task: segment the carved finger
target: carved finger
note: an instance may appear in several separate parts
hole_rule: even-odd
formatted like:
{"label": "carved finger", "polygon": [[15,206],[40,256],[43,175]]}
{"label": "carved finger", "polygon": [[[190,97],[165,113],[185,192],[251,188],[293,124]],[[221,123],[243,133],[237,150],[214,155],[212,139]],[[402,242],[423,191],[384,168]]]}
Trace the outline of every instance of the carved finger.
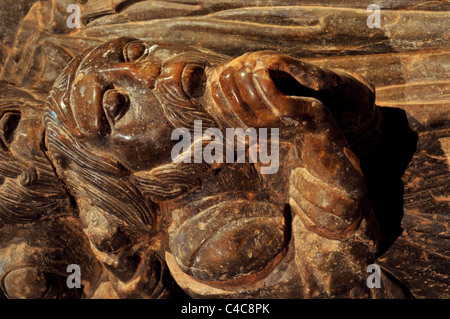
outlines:
{"label": "carved finger", "polygon": [[258,61],[257,68],[268,69],[273,81],[289,95],[306,96],[313,97],[321,101],[330,111],[351,147],[359,153],[363,153],[379,140],[382,128],[382,116],[379,107],[375,105],[375,92],[373,86],[363,78],[357,75],[351,75],[339,70],[324,69],[285,55],[262,56]]}

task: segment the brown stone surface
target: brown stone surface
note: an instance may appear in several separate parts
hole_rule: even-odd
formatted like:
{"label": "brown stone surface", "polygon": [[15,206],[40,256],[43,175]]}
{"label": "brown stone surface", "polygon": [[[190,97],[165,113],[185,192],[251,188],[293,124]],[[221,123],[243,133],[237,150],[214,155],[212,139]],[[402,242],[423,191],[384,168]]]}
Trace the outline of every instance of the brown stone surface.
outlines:
{"label": "brown stone surface", "polygon": [[[3,177],[0,206],[0,254],[2,290],[10,297],[156,298],[189,296],[200,297],[326,298],[341,297],[401,298],[409,295],[399,280],[418,298],[449,298],[449,148],[450,128],[448,1],[381,1],[381,29],[366,27],[368,2],[345,0],[324,4],[320,1],[188,1],[71,0],[35,1],[13,1],[1,14],[0,81],[1,128]],[[205,127],[280,127],[280,173],[261,176],[258,165],[239,165],[174,167],[170,162],[170,131],[175,127],[191,127],[193,119],[202,119]],[[75,263],[87,268],[82,293],[64,287],[65,265]],[[366,266],[374,261],[384,267],[383,289],[370,291],[365,285]],[[77,2],[82,8],[82,29],[68,29],[66,6]],[[74,60],[55,84],[56,78],[72,58],[101,43],[89,61]],[[54,87],[44,120],[43,101]],[[140,58],[157,41],[164,41],[150,55]],[[133,46],[123,36],[141,39]],[[30,278],[31,285],[20,288],[24,278]],[[58,234],[64,229],[70,229],[62,239]],[[244,55],[261,49],[273,51]],[[76,111],[67,112],[62,103]]]}

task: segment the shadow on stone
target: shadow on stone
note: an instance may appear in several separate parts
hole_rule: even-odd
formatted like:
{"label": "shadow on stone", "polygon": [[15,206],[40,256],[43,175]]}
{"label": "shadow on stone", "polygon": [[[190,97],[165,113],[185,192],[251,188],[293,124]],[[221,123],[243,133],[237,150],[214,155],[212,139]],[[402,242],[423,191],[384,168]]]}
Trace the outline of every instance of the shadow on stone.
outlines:
{"label": "shadow on stone", "polygon": [[383,134],[382,138],[373,151],[365,155],[361,159],[361,167],[366,180],[368,192],[368,196],[373,208],[375,216],[379,224],[383,240],[379,254],[382,255],[392,244],[402,232],[401,223],[404,214],[403,209],[403,197],[404,191],[402,177],[415,152],[418,139],[418,135],[410,127],[405,113],[402,109],[396,108],[382,107],[384,121]]}

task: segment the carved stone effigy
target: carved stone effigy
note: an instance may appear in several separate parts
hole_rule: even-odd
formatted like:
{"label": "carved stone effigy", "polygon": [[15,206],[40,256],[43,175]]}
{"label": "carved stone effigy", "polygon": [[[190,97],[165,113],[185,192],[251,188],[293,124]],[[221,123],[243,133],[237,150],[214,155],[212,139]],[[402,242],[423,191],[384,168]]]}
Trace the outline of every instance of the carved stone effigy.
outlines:
{"label": "carved stone effigy", "polygon": [[[199,35],[188,36],[192,29],[214,34],[235,27],[243,32],[263,34],[263,30],[224,21],[243,14],[262,24],[262,13],[282,14],[284,7],[251,7],[214,13],[213,1],[203,3],[206,16],[192,19],[186,16],[202,11],[194,5],[171,2],[81,1],[84,27],[75,31],[66,28],[66,1],[34,4],[18,29],[13,51],[3,61],[0,86],[0,160],[0,279],[2,295],[9,298],[177,298],[181,297],[206,298],[411,298],[411,292],[389,268],[377,268],[382,288],[368,286],[368,266],[377,263],[399,234],[395,220],[390,224],[382,214],[384,206],[375,200],[381,192],[374,176],[379,163],[390,150],[394,120],[407,146],[391,164],[394,184],[400,181],[416,142],[405,118],[377,106],[374,84],[355,72],[319,59],[304,45],[291,46],[282,53],[269,35],[267,45],[234,42],[235,48],[219,45],[217,37],[202,41]],[[317,14],[333,25],[334,9],[297,6],[290,14],[300,11],[310,28],[320,28],[322,23],[313,19]],[[81,270],[81,288],[67,287],[67,267],[74,264]],[[275,32],[288,41],[293,29],[280,20]],[[158,20],[176,17],[172,24],[162,28]],[[175,40],[172,32],[183,26],[184,37]],[[148,27],[155,26],[159,36],[149,35]],[[243,132],[255,132],[257,139],[243,136]]]}

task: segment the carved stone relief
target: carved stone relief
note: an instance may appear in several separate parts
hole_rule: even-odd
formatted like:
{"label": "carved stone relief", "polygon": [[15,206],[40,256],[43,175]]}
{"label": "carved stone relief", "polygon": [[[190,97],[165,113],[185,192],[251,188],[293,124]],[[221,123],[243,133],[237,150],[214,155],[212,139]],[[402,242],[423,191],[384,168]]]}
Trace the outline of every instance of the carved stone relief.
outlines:
{"label": "carved stone relief", "polygon": [[[384,266],[379,274],[381,289],[367,284],[368,266],[378,262],[401,233],[400,220],[383,216],[382,187],[375,174],[401,135],[401,154],[391,157],[388,167],[391,183],[399,182],[414,152],[417,138],[403,113],[380,107],[376,97],[377,72],[371,65],[371,76],[352,68],[343,68],[338,56],[353,55],[350,49],[335,53],[331,41],[314,54],[312,46],[305,43],[285,47],[299,29],[305,36],[335,22],[336,8],[292,6],[290,15],[302,17],[301,26],[293,26],[284,6],[228,4],[137,1],[81,1],[82,29],[70,30],[66,23],[68,1],[35,2],[17,29],[14,42],[3,51],[0,88],[0,176],[0,280],[3,296],[9,298],[268,298],[409,298],[413,295],[402,277]],[[67,266],[77,264],[82,272],[80,289],[67,287]],[[250,28],[252,18],[256,24],[268,23],[268,12],[276,18],[266,44],[263,30]],[[224,35],[221,45],[219,34],[235,28],[234,42],[228,46],[230,35]],[[337,10],[343,15],[361,15],[360,9]],[[212,38],[203,40],[191,30],[209,33]],[[183,29],[177,41],[165,33]],[[387,50],[372,43],[368,51],[374,53]],[[235,19],[239,15],[249,16],[248,25]],[[240,43],[257,33],[259,41]],[[283,35],[277,45],[274,34]]]}

